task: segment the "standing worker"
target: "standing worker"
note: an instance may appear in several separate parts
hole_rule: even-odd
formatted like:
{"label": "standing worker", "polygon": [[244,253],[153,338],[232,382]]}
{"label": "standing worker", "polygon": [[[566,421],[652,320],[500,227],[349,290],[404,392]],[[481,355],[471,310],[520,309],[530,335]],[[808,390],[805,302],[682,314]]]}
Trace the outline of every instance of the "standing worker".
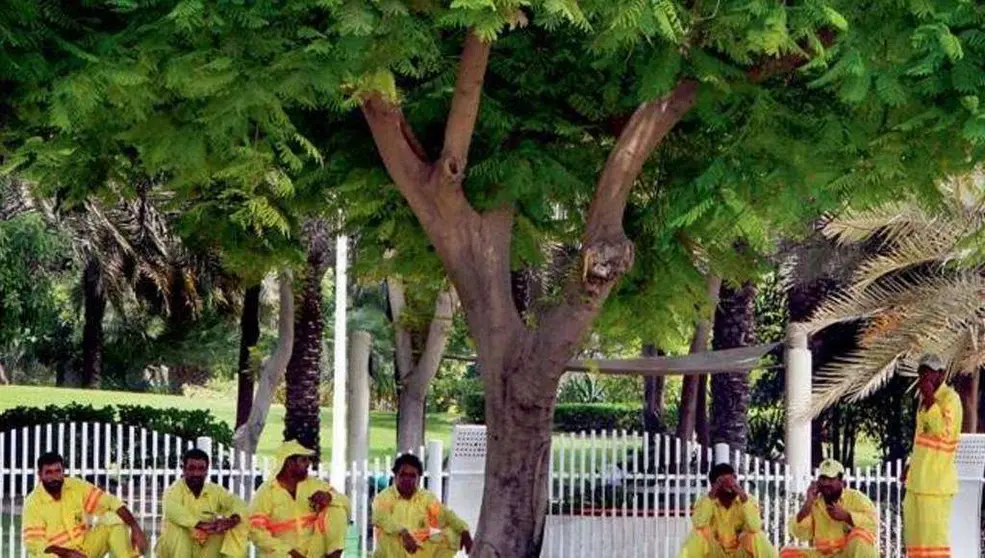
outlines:
{"label": "standing worker", "polygon": [[955,460],[962,420],[962,407],[959,394],[945,383],[945,366],[937,355],[924,355],[919,362],[917,385],[920,399],[917,413],[913,452],[905,476],[906,493],[903,504],[904,524],[904,544],[908,558],[950,558],[950,520],[953,499],[958,489],[957,470]]}
{"label": "standing worker", "polygon": [[734,469],[725,462],[714,466],[709,474],[710,492],[696,502],[691,518],[693,529],[677,558],[775,558],[778,553],[762,530],[762,521],[757,501],[745,491],[737,481]]}
{"label": "standing worker", "polygon": [[795,519],[789,523],[788,530],[793,538],[811,543],[812,548],[786,548],[780,551],[780,558],[877,558],[879,554],[876,546],[877,534],[877,517],[876,508],[868,497],[860,491],[844,487],[844,465],[832,459],[827,459],[819,466],[817,479],[808,489],[805,502]]}
{"label": "standing worker", "polygon": [[[108,552],[115,558],[133,558],[141,555],[147,549],[147,539],[139,524],[128,509],[118,499],[86,481],[64,476],[64,460],[58,453],[45,453],[38,458],[37,467],[40,483],[25,499],[22,533],[28,556],[40,558],[56,556],[60,558],[101,558]],[[89,527],[92,520],[97,520],[97,526]]]}
{"label": "standing worker", "polygon": [[470,554],[473,543],[467,524],[442,503],[438,497],[430,492],[419,488],[419,482],[423,472],[423,463],[413,454],[404,454],[397,459],[393,468],[395,484],[377,495],[373,502],[372,521],[375,529],[378,546],[374,558],[453,558],[460,549]]}
{"label": "standing worker", "polygon": [[293,440],[283,443],[276,452],[275,477],[264,483],[255,494],[250,505],[250,538],[258,548],[261,558],[341,558],[348,524],[349,502],[346,496],[336,491],[324,480],[309,477],[308,472],[316,452]]}
{"label": "standing worker", "polygon": [[245,503],[223,487],[206,480],[209,470],[209,455],[200,449],[194,448],[185,452],[182,457],[183,476],[164,492],[164,511],[163,530],[156,549],[157,558],[241,558],[247,555],[248,534],[247,511]]}

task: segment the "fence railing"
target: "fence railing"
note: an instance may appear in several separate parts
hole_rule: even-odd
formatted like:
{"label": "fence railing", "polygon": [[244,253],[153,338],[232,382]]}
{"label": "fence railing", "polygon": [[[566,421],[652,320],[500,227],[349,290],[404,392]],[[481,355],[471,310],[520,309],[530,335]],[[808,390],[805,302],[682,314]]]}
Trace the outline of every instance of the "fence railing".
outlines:
{"label": "fence railing", "polygon": [[[674,557],[688,532],[690,510],[697,498],[707,492],[707,473],[713,461],[711,449],[671,437],[602,432],[560,435],[553,439],[549,491],[550,505],[542,557],[565,558],[580,556]],[[180,454],[196,442],[139,428],[115,424],[70,423],[46,425],[0,432],[0,558],[25,557],[20,534],[23,499],[36,484],[34,459],[44,451],[57,451],[65,457],[67,473],[100,485],[123,500],[145,528],[153,546],[160,534],[162,492],[180,477]],[[776,546],[792,543],[786,533],[787,522],[797,511],[802,500],[785,465],[734,452],[729,460],[738,471],[741,484],[759,501],[766,531]],[[374,549],[370,504],[377,493],[391,484],[390,460],[377,459],[349,466],[345,489],[353,503],[345,556],[365,558]],[[880,518],[879,547],[883,558],[901,557],[900,478],[901,462],[849,472],[848,484],[868,494],[876,504]],[[248,501],[259,484],[271,477],[271,458],[237,452],[221,444],[204,443],[212,456],[212,480]],[[442,444],[433,442],[419,451],[428,467],[423,483],[445,499],[445,486],[456,481],[442,465]],[[327,466],[313,473],[328,480]]]}

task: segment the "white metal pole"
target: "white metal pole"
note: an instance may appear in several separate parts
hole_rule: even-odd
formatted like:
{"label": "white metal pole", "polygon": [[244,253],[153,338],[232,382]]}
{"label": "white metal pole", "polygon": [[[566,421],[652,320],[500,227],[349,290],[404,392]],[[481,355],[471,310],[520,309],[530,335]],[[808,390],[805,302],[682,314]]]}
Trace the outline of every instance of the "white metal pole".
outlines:
{"label": "white metal pole", "polygon": [[800,491],[805,490],[807,480],[811,475],[811,442],[812,438],[810,408],[811,402],[812,356],[808,346],[808,337],[806,328],[801,324],[793,323],[788,327],[786,344],[785,389],[786,426],[785,433],[785,454],[795,482],[795,490]]}
{"label": "white metal pole", "polygon": [[347,257],[348,239],[344,234],[336,237],[335,287],[334,360],[332,448],[331,471],[330,477],[332,485],[337,489],[344,489],[345,482],[347,447],[346,419],[347,349],[346,315],[347,301]]}

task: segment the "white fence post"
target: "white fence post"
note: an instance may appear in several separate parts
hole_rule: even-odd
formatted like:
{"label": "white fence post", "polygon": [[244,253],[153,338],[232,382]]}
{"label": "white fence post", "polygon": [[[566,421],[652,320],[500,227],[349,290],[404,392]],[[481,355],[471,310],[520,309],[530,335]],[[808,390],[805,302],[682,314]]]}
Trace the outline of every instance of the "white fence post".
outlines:
{"label": "white fence post", "polygon": [[806,328],[801,324],[793,323],[787,328],[786,350],[785,407],[786,411],[785,454],[794,479],[794,491],[800,492],[806,489],[807,481],[811,474],[811,420],[809,412],[811,401],[812,356],[808,346],[808,337]]}
{"label": "white fence post", "polygon": [[443,500],[443,443],[439,440],[432,440],[427,443],[426,454],[426,470],[429,480],[429,490],[435,494],[438,498]]}
{"label": "white fence post", "polygon": [[203,436],[196,438],[195,447],[203,451],[209,456],[210,462],[214,461],[213,448],[213,441],[211,437]]}

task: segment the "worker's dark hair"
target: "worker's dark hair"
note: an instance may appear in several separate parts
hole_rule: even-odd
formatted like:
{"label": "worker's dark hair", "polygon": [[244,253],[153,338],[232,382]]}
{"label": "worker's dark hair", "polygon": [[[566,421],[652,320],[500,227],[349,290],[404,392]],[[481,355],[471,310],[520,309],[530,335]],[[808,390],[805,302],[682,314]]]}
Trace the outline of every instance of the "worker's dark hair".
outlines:
{"label": "worker's dark hair", "polygon": [[735,471],[733,467],[726,463],[721,463],[714,465],[709,473],[709,480],[712,484],[716,482],[719,477],[729,474],[734,475]]}
{"label": "worker's dark hair", "polygon": [[204,451],[198,448],[191,448],[184,452],[181,459],[181,462],[184,467],[188,460],[199,460],[203,461],[208,465],[210,461],[208,454]]}
{"label": "worker's dark hair", "polygon": [[424,471],[423,463],[421,461],[417,456],[408,453],[399,456],[396,460],[392,471],[394,475],[398,474],[401,468],[405,465],[413,466],[417,470],[419,475],[423,475]]}
{"label": "worker's dark hair", "polygon": [[57,464],[61,464],[64,468],[64,460],[62,456],[56,452],[46,452],[37,458],[37,470],[40,471],[46,466]]}

